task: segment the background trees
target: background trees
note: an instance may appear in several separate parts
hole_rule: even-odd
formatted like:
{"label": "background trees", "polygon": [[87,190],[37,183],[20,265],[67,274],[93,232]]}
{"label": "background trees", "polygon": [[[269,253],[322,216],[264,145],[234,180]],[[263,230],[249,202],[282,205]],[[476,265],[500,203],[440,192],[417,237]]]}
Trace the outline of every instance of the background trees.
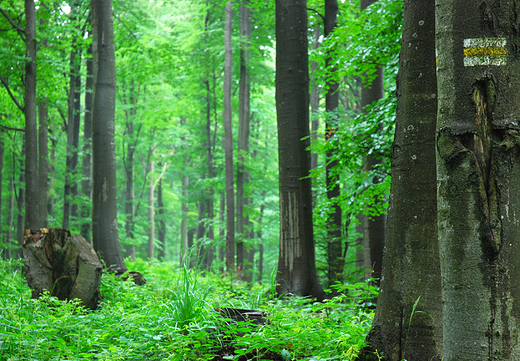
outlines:
{"label": "background trees", "polygon": [[[236,214],[219,201],[226,192],[223,111],[225,6],[217,1],[179,1],[174,5],[154,2],[117,0],[113,4],[115,55],[115,167],[117,226],[121,231],[120,241],[124,256],[183,260],[189,252],[193,257],[193,264],[205,264],[219,270],[224,264],[225,235],[220,232],[227,222],[236,221],[235,230],[245,252],[236,250],[236,256],[244,253],[243,270],[251,263],[252,269],[244,274],[245,278],[268,279],[278,263],[279,225],[277,143],[274,108],[274,3],[256,1],[233,3],[231,37],[233,54],[242,54],[242,60],[233,62],[229,84],[231,112],[232,145],[240,151],[233,154],[231,176],[240,179],[240,216],[238,198]],[[314,236],[317,244],[317,276],[322,284],[332,283],[344,273],[346,279],[355,280],[358,274],[352,263],[356,247],[347,248],[358,236],[353,230],[356,214],[384,212],[384,207],[372,208],[374,194],[384,195],[389,182],[373,187],[362,182],[358,171],[367,148],[351,143],[352,134],[370,134],[372,121],[364,122],[355,113],[359,108],[358,89],[354,76],[368,71],[361,58],[355,59],[350,69],[343,68],[345,57],[365,51],[367,56],[375,58],[374,40],[398,23],[399,7],[387,0],[358,20],[359,4],[340,1],[336,27],[328,27],[326,37],[317,37],[318,50],[311,54],[318,67],[314,80],[317,90],[336,83],[339,89],[328,92],[339,100],[334,115],[315,114],[318,136],[312,147],[319,161],[315,176]],[[38,163],[41,184],[48,185],[48,194],[39,200],[47,212],[45,225],[51,227],[63,226],[71,206],[82,210],[69,217],[68,227],[90,239],[91,179],[90,161],[91,73],[89,49],[92,43],[92,33],[89,21],[90,3],[86,1],[59,4],[43,1],[36,5],[36,30],[40,35],[36,99],[41,111],[38,120],[40,134]],[[14,249],[20,238],[13,231],[18,219],[19,232],[23,232],[25,167],[22,163],[24,121],[20,109],[25,88],[23,83],[25,44],[20,31],[25,25],[25,13],[19,4],[6,2],[1,5],[2,54],[8,54],[0,63],[3,86],[0,92],[5,147],[2,186],[2,218],[1,241],[6,248]],[[326,221],[333,205],[352,224],[347,228],[338,221],[334,227],[337,251],[327,251],[329,226]],[[323,30],[324,3],[309,0],[307,15],[312,26]],[[325,162],[329,164],[329,178],[343,193],[326,198]],[[389,102],[367,112],[380,120],[393,110]],[[327,118],[336,121],[338,132],[330,136],[326,146],[323,137]],[[73,87],[81,91],[79,112],[70,106]],[[327,255],[337,254],[346,259],[346,269],[340,261],[332,273],[327,271],[334,262]],[[390,137],[380,133],[379,150],[386,153]],[[373,17],[375,23],[389,24],[369,32],[363,30]],[[78,154],[78,166],[67,169],[67,159]],[[339,64],[337,73],[326,70],[324,53],[328,56],[327,64]],[[63,197],[65,190],[81,186],[70,199]],[[67,140],[67,133],[79,131],[76,141]],[[239,93],[246,94],[249,79],[249,112],[246,95],[239,101]],[[83,60],[71,62],[71,56],[76,50]],[[229,267],[240,266],[241,260],[232,258]],[[383,177],[387,167],[372,171]],[[333,148],[338,150],[326,160],[324,155]],[[377,55],[377,64],[387,63],[390,56],[382,60]],[[367,36],[359,41],[354,40],[362,33]],[[311,35],[302,30],[302,40]],[[349,32],[346,24],[356,24]],[[82,121],[68,117],[80,115]],[[377,19],[379,12],[387,17]]]}

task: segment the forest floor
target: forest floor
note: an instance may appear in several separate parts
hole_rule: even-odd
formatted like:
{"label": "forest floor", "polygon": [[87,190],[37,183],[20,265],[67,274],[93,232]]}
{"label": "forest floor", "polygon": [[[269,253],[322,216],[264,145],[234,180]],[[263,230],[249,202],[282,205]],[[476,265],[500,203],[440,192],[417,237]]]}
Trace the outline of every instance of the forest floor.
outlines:
{"label": "forest floor", "polygon": [[[103,300],[97,311],[87,311],[74,301],[61,301],[47,294],[36,300],[31,299],[31,293],[21,273],[21,261],[0,261],[0,360],[174,360],[178,361],[227,360],[352,360],[362,347],[373,318],[373,310],[366,304],[376,293],[373,287],[363,283],[352,285],[340,285],[340,295],[320,304],[304,298],[292,297],[283,300],[269,297],[273,285],[253,285],[211,274],[203,275],[165,263],[150,263],[138,260],[127,264],[129,270],[141,272],[148,283],[138,287],[130,280],[124,281],[111,274],[103,274],[101,289]],[[222,308],[262,310],[262,322],[238,321],[222,316]]]}

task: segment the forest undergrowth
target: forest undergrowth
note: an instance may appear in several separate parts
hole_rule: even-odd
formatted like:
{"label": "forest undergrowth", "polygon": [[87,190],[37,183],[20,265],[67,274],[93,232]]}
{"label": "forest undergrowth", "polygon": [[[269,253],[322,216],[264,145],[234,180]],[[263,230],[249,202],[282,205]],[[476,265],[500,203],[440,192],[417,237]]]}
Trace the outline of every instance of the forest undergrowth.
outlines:
{"label": "forest undergrowth", "polygon": [[[365,283],[338,285],[339,295],[321,303],[295,297],[280,299],[270,297],[273,285],[250,285],[228,277],[222,277],[212,274],[196,274],[193,270],[183,269],[164,263],[151,264],[141,260],[127,263],[129,270],[142,272],[148,283],[138,287],[130,280],[124,281],[110,274],[103,274],[101,289],[103,300],[97,311],[86,311],[74,301],[60,301],[47,294],[36,300],[31,299],[31,293],[21,273],[21,261],[0,261],[0,360],[231,360],[243,360],[253,356],[258,359],[272,354],[284,360],[352,360],[364,345],[365,336],[371,326],[373,311],[368,305],[377,294],[376,289]],[[248,322],[235,322],[222,316],[217,310],[227,308],[263,310],[268,316],[266,324],[258,325]]]}

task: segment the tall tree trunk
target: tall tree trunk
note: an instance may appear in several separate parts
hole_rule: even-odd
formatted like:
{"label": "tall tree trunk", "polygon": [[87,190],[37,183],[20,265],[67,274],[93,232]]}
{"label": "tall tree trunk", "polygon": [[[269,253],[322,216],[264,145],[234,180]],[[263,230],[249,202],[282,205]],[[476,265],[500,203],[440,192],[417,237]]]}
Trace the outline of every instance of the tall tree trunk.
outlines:
{"label": "tall tree trunk", "polygon": [[240,31],[241,35],[240,64],[239,114],[238,143],[237,189],[237,220],[236,231],[238,236],[237,243],[237,270],[241,273],[245,275],[244,257],[246,252],[245,248],[247,229],[249,222],[249,218],[246,211],[249,201],[244,189],[249,181],[249,172],[245,164],[245,162],[249,155],[250,115],[250,77],[249,70],[251,59],[251,53],[250,46],[252,30],[252,14],[250,8],[250,1],[240,1]]}
{"label": "tall tree trunk", "polygon": [[[25,178],[26,173],[25,172],[25,146],[26,142],[22,141],[22,153],[19,159],[19,170],[18,195],[16,199],[17,203],[17,216],[16,239],[18,243],[16,254],[18,258],[22,257],[23,238],[26,222],[25,224],[24,206],[24,202],[26,198],[25,185],[26,185]],[[14,163],[12,167],[17,167]],[[25,140],[25,137],[22,138]]]}
{"label": "tall tree trunk", "polygon": [[47,213],[47,196],[49,188],[48,169],[49,168],[48,161],[49,154],[48,147],[48,107],[46,101],[40,101],[38,104],[38,118],[39,122],[38,139],[38,199],[39,223],[42,227],[46,225]]}
{"label": "tall tree trunk", "polygon": [[[313,81],[314,75],[319,65],[320,64],[314,60],[311,64],[311,78],[312,84],[310,96],[311,122],[311,144],[318,141],[319,115],[319,106],[320,100],[319,85],[318,81]],[[313,45],[313,50],[316,50],[319,46],[319,41],[321,34],[321,28],[319,24],[317,24],[314,30]],[[318,152],[313,152],[311,155],[311,170],[315,170],[318,165]],[[316,202],[317,192],[317,184],[313,184],[313,206]],[[313,177],[313,183],[316,183],[316,178]]]}
{"label": "tall tree trunk", "polygon": [[[381,277],[382,263],[385,235],[385,225],[386,219],[385,215],[370,217],[363,217],[364,225],[364,250],[365,270],[368,277],[374,277],[377,285]],[[370,83],[362,82],[361,99],[361,106],[363,109],[367,106],[383,98],[384,96],[384,82],[383,67],[378,67],[375,73],[376,78]],[[382,159],[378,159],[377,155],[372,154],[366,157],[364,164],[364,171],[374,170],[376,166],[382,162]],[[361,0],[361,10],[365,9],[377,0]],[[381,180],[374,178],[373,182],[376,183]],[[376,203],[381,201],[375,200]]]}
{"label": "tall tree trunk", "polygon": [[[206,139],[208,170],[208,177],[210,181],[215,177],[214,164],[214,142],[212,141],[211,122],[211,93],[209,79],[206,83],[207,86],[206,91]],[[210,269],[213,262],[214,254],[214,228],[213,223],[215,215],[214,214],[214,189],[210,186],[208,190],[208,198],[206,201],[207,216],[208,220],[207,233],[207,238],[211,244],[206,246],[205,267],[206,269]],[[215,126],[215,133],[217,130]]]}
{"label": "tall tree trunk", "polygon": [[205,252],[206,252],[204,244],[204,239],[206,232],[206,228],[204,222],[206,209],[205,211],[205,204],[204,195],[201,191],[201,200],[197,204],[197,216],[196,239],[196,250],[197,248],[196,257],[196,262],[195,266],[203,268],[205,267]]}
{"label": "tall tree trunk", "polygon": [[[180,266],[182,267],[187,262],[187,258],[189,250],[188,241],[188,233],[187,224],[189,208],[188,203],[188,197],[189,175],[182,176],[182,203],[181,207],[182,211],[181,226],[181,239]],[[188,165],[188,162],[185,163]]]}
{"label": "tall tree trunk", "polygon": [[380,355],[390,360],[440,360],[442,349],[442,313],[439,253],[437,239],[437,195],[435,145],[435,135],[437,108],[437,85],[435,63],[435,0],[421,1],[405,0],[403,32],[398,79],[398,105],[392,161],[392,178],[381,286],[376,312],[371,331],[367,339],[372,351],[378,350]]}
{"label": "tall tree trunk", "polygon": [[166,253],[166,230],[165,215],[163,198],[163,194],[162,179],[160,179],[158,185],[157,196],[158,216],[158,239],[160,247],[158,251],[158,258],[161,262],[165,259]]}
{"label": "tall tree trunk", "polygon": [[5,236],[5,242],[7,245],[6,258],[11,260],[16,253],[12,251],[16,243],[13,240],[12,234],[13,232],[13,220],[14,208],[15,190],[14,173],[13,169],[13,174],[10,180],[9,188],[10,191],[8,199],[8,204],[7,223],[6,221],[7,228]]}
{"label": "tall tree trunk", "polygon": [[[155,231],[155,209],[154,205],[155,201],[154,194],[155,189],[153,176],[155,169],[155,165],[154,160],[151,159],[149,165],[149,177],[148,200],[148,224],[149,228],[148,237],[148,259],[153,261],[154,257],[154,253]],[[153,150],[151,153],[153,154]]]}
{"label": "tall tree trunk", "polygon": [[[343,229],[341,208],[338,202],[340,194],[340,189],[338,175],[333,172],[337,164],[337,160],[332,160],[336,151],[334,145],[329,144],[334,141],[338,126],[338,118],[337,114],[339,103],[339,98],[338,83],[334,80],[328,80],[325,98],[326,102],[326,113],[325,138],[328,143],[326,153],[326,180],[327,198],[332,209],[327,221],[327,240],[328,281],[330,286],[337,282],[342,282],[344,265],[342,241],[342,229]],[[324,21],[325,37],[330,36],[336,27],[337,23],[338,4],[336,0],[325,0],[325,17]],[[335,61],[327,56],[325,63],[332,75],[336,72],[336,68],[330,64]]]}
{"label": "tall tree trunk", "polygon": [[[219,234],[219,239],[221,240],[225,240],[225,227],[224,227],[226,208],[226,195],[224,191],[220,196],[219,207],[219,222],[221,226],[220,225]],[[218,248],[218,257],[219,261],[223,264],[225,260],[226,254],[226,245],[221,244]],[[221,271],[223,272],[223,268]]]}
{"label": "tall tree trunk", "polygon": [[[77,174],[79,137],[80,123],[80,110],[81,78],[80,72],[81,64],[81,52],[77,44],[77,39],[75,36],[72,41],[70,57],[69,72],[69,88],[68,111],[67,134],[67,151],[65,180],[63,204],[63,210],[62,229],[70,229],[70,217],[77,218],[77,205],[74,201],[77,196]],[[76,21],[77,17],[77,3],[73,3],[71,13],[71,21]]]}
{"label": "tall tree trunk", "polygon": [[507,361],[520,359],[520,339],[517,331],[520,323],[520,290],[516,281],[520,276],[520,245],[520,222],[515,210],[520,209],[520,144],[519,140],[520,108],[520,58],[517,47],[520,42],[518,27],[519,2],[511,0],[478,2],[466,0],[441,0],[436,3],[438,67],[437,72],[438,85],[437,152],[438,216],[439,245],[441,268],[443,317],[443,360],[496,360]]}
{"label": "tall tree trunk", "polygon": [[[51,146],[49,150],[48,176],[48,189],[53,189],[55,182],[55,166],[57,141],[56,137],[50,137]],[[48,217],[51,217],[55,218],[55,198],[49,192],[47,202],[47,213]],[[53,127],[48,128],[50,136],[53,132]]]}
{"label": "tall tree trunk", "polygon": [[83,132],[83,147],[82,170],[82,180],[81,185],[83,197],[84,199],[89,201],[87,206],[83,205],[81,213],[81,216],[84,222],[81,227],[81,234],[86,240],[91,241],[91,222],[86,222],[86,220],[90,218],[90,202],[92,195],[92,187],[91,183],[92,169],[92,103],[93,99],[92,95],[93,85],[93,66],[91,57],[92,55],[92,45],[87,49],[86,70],[85,93],[84,101],[85,103]]}
{"label": "tall tree trunk", "polygon": [[4,152],[3,131],[4,130],[0,129],[0,242],[2,239],[2,231],[3,227],[2,218],[2,214],[3,190],[3,178]]}
{"label": "tall tree trunk", "polygon": [[312,202],[312,188],[309,176],[310,167],[309,136],[309,84],[307,22],[307,0],[276,0],[276,94],[278,133],[280,207],[280,246],[277,279],[277,293],[282,294],[292,294],[302,296],[312,296],[319,299],[323,298],[323,291],[318,281],[315,263],[315,249],[313,233]]}
{"label": "tall tree trunk", "polygon": [[128,90],[123,82],[122,88],[123,92],[123,102],[125,106],[126,125],[125,134],[127,139],[126,158],[124,163],[125,169],[125,213],[126,217],[125,228],[125,235],[127,240],[127,244],[130,243],[127,247],[127,254],[133,258],[135,257],[134,232],[135,204],[135,152],[138,132],[139,134],[139,128],[136,135],[134,120],[135,120],[137,102],[136,89],[133,79]]}
{"label": "tall tree trunk", "polygon": [[115,131],[115,92],[116,88],[115,69],[115,51],[111,0],[92,0],[93,28],[94,97],[93,102],[92,140],[93,154],[93,196],[92,235],[94,247],[100,257],[104,260],[106,265],[119,272],[127,271],[122,254],[117,221],[116,186]]}
{"label": "tall tree trunk", "polygon": [[25,37],[26,41],[25,66],[25,88],[24,103],[25,125],[25,183],[25,197],[23,201],[25,202],[25,228],[35,229],[40,228],[38,204],[38,170],[37,166],[38,158],[38,146],[36,88],[37,80],[36,58],[37,50],[36,27],[36,13],[34,0],[25,0],[25,14],[26,20]]}
{"label": "tall tree trunk", "polygon": [[227,1],[225,8],[225,54],[224,77],[224,121],[225,143],[226,204],[227,205],[226,220],[226,268],[229,273],[235,270],[235,228],[234,183],[233,146],[232,117],[232,104],[231,100],[232,84],[232,45],[231,41],[232,33],[232,9],[233,11],[232,1]]}

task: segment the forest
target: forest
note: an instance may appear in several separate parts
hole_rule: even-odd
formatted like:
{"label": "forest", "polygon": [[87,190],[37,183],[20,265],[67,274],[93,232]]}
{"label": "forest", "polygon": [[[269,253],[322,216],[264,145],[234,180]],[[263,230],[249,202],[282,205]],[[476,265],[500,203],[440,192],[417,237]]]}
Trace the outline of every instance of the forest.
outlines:
{"label": "forest", "polygon": [[520,86],[520,6],[514,0],[339,0],[134,0],[0,0],[0,284],[0,360],[520,360],[520,289],[514,281],[520,264],[518,207],[520,203],[520,120],[516,109]]}

